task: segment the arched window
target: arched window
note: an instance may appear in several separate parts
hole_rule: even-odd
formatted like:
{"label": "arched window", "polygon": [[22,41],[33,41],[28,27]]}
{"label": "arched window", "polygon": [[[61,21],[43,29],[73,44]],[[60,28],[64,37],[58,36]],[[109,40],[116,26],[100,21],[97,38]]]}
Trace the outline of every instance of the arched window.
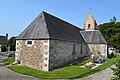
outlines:
{"label": "arched window", "polygon": [[89,23],[88,25],[88,29],[89,29],[91,25]]}

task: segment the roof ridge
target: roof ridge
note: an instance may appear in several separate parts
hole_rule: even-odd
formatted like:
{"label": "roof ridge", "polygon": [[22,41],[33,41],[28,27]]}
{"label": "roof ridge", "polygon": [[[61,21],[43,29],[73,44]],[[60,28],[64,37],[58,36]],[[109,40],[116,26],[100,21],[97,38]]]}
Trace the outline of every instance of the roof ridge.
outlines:
{"label": "roof ridge", "polygon": [[67,21],[55,16],[44,11],[41,11],[44,13],[51,16],[56,18],[62,21],[63,21],[68,24],[74,26],[74,27],[82,30],[82,29],[73,24],[72,24],[68,22]]}
{"label": "roof ridge", "polygon": [[44,11],[43,10],[41,14],[45,17],[44,18],[46,25],[46,26],[48,33],[50,39],[50,32],[48,30],[48,23],[46,22],[46,18],[44,13],[48,13]]}
{"label": "roof ridge", "polygon": [[17,40],[22,39],[44,39],[42,38],[47,39],[51,39],[49,38],[54,39],[65,40],[72,41],[76,42],[85,43],[85,42],[82,36],[79,31],[81,31],[81,29],[69,23],[68,22],[56,17],[57,16],[54,16],[44,11],[42,11],[40,15],[36,18],[34,20],[22,33],[18,36]]}

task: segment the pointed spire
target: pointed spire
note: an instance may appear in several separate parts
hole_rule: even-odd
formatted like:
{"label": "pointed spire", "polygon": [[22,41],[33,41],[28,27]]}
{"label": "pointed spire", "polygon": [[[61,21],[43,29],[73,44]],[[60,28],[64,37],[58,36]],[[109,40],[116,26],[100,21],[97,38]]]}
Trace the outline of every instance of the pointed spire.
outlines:
{"label": "pointed spire", "polygon": [[86,19],[84,26],[84,30],[95,30],[96,28],[96,22],[94,18],[91,13],[92,12],[89,12],[88,17]]}

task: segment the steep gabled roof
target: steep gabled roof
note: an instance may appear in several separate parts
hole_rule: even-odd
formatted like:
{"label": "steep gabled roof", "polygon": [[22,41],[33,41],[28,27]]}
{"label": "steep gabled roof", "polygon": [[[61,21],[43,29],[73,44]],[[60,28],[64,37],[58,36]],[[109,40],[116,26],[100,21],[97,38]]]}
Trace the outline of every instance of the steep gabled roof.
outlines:
{"label": "steep gabled roof", "polygon": [[45,38],[49,38],[49,34],[47,28],[46,22],[44,17],[44,13],[43,12],[36,18],[35,19],[22,33],[15,39],[38,39]]}
{"label": "steep gabled roof", "polygon": [[80,35],[80,31],[81,29],[71,24],[56,17],[52,15],[45,12],[42,12],[27,28],[16,38],[19,39],[50,39],[65,40],[79,42],[83,43],[85,42],[81,34]]}
{"label": "steep gabled roof", "polygon": [[107,44],[107,43],[103,36],[99,30],[95,30],[93,31],[81,31],[81,33],[86,42],[87,43],[93,44],[91,43],[100,44]]}
{"label": "steep gabled roof", "polygon": [[0,36],[0,44],[7,44],[7,37],[5,36]]}

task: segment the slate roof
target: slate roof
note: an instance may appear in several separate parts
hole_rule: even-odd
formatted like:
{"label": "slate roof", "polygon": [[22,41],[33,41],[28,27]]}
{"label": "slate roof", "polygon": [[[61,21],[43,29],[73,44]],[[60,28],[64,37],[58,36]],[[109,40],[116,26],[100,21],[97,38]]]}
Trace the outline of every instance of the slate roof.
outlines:
{"label": "slate roof", "polygon": [[71,24],[56,17],[43,11],[28,27],[17,37],[18,41],[20,38],[20,40],[29,39],[49,39],[64,40],[72,41],[76,42],[85,43],[85,42],[81,34],[80,35],[80,31],[81,29]]}
{"label": "slate roof", "polygon": [[82,35],[86,42],[87,43],[92,44],[96,43],[97,44],[107,44],[107,43],[103,36],[99,30],[96,30],[92,31],[80,31]]}
{"label": "slate roof", "polygon": [[5,36],[0,36],[0,44],[7,44],[7,37]]}

